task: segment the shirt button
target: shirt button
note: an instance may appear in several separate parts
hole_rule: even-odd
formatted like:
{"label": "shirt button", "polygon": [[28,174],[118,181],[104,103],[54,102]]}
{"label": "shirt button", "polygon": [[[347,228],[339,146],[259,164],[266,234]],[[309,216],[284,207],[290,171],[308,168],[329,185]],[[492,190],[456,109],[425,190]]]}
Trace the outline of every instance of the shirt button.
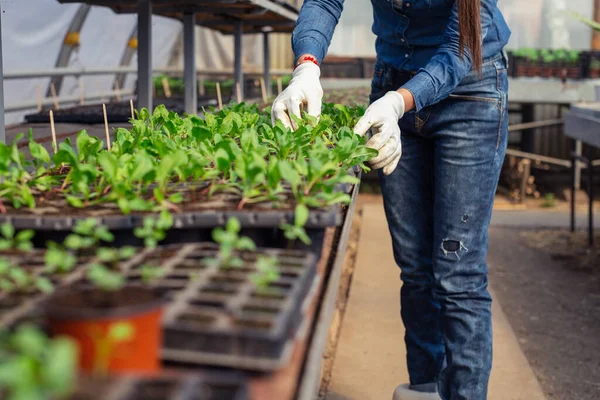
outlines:
{"label": "shirt button", "polygon": [[406,3],[406,7],[410,7],[412,5],[410,3]]}
{"label": "shirt button", "polygon": [[407,52],[405,55],[405,58],[408,58],[409,56],[409,55]]}
{"label": "shirt button", "polygon": [[403,44],[406,40],[404,38],[401,38],[400,40]]}

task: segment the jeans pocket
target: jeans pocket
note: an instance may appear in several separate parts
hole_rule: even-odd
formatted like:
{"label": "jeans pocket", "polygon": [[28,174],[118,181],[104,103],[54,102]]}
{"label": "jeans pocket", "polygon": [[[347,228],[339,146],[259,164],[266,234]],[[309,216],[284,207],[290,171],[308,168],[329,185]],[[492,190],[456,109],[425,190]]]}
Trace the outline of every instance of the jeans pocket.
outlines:
{"label": "jeans pocket", "polygon": [[385,64],[378,59],[374,67],[374,73],[371,84],[371,92],[369,97],[370,103],[372,103],[382,97],[385,93],[388,85],[386,76],[388,70]]}

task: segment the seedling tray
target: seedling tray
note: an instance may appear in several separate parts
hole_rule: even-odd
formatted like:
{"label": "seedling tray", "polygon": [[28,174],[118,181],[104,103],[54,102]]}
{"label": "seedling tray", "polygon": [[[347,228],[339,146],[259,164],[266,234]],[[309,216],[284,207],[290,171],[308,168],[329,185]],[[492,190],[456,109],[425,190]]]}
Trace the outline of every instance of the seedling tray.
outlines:
{"label": "seedling tray", "polygon": [[[82,382],[82,388],[73,396],[71,400],[245,400],[249,398],[246,380],[245,376],[235,372],[206,370],[202,372],[188,375],[173,376],[163,375],[151,378],[133,377],[114,378],[106,382],[99,384],[95,382]],[[93,386],[93,392],[87,388]]]}
{"label": "seedling tray", "polygon": [[[0,290],[0,327],[9,327],[22,322],[35,320],[35,313],[37,306],[50,295],[45,293],[33,287],[26,291],[20,292],[8,292]],[[14,260],[15,264],[23,268],[34,277],[45,276],[54,284],[55,288],[64,287],[78,280],[81,273],[80,268],[84,263],[80,261],[77,265],[71,272],[64,274],[55,274],[49,275],[44,272],[44,251],[40,250],[36,250],[28,253],[16,253],[12,255],[3,254],[3,257]]]}
{"label": "seedling tray", "polygon": [[[245,252],[238,254],[245,263],[242,267],[222,269],[208,261],[217,256],[218,247],[212,244],[192,244],[181,246],[165,246],[156,251],[147,252],[138,264],[130,263],[126,278],[132,283],[140,281],[139,267],[143,265],[161,265],[166,274],[153,285],[170,301],[166,308],[163,323],[164,334],[163,361],[176,364],[221,366],[256,371],[273,371],[288,362],[295,335],[303,321],[306,304],[310,301],[316,282],[316,257],[309,252],[294,250],[260,249],[255,252]],[[261,290],[252,282],[251,277],[256,271],[255,261],[262,256],[274,256],[279,262],[280,279]]]}
{"label": "seedling tray", "polygon": [[[342,221],[342,208],[338,204],[323,210],[311,210],[306,226],[306,231],[312,242],[309,247],[298,241],[291,243],[286,239],[279,227],[283,223],[294,223],[294,209],[262,209],[258,207],[246,211],[211,209],[216,203],[196,206],[207,208],[196,211],[185,211],[173,214],[174,225],[168,232],[163,244],[200,242],[212,240],[211,232],[214,227],[224,225],[230,217],[235,217],[241,222],[242,234],[253,239],[258,246],[264,247],[308,249],[316,253],[320,253],[325,229],[331,226],[339,226]],[[150,213],[138,213],[127,215],[120,214],[119,210],[114,208],[106,208],[107,215],[99,215],[93,212],[86,213],[76,209],[80,213],[72,215],[38,215],[19,210],[19,214],[10,213],[0,215],[0,224],[7,222],[12,224],[17,230],[31,229],[37,232],[33,241],[36,247],[44,247],[49,240],[61,241],[70,233],[79,220],[92,217],[115,233],[115,247],[128,245],[141,246],[142,242],[134,236],[134,229],[142,225],[145,217],[158,215]]]}
{"label": "seedling tray", "polygon": [[[45,293],[33,288],[26,292],[12,293],[8,293],[0,290],[0,328],[11,327],[26,322],[30,322],[36,324],[43,324],[41,313],[41,304],[48,299],[51,293]],[[44,271],[44,258],[45,250],[37,249],[29,253],[1,254],[5,257],[14,259],[16,264],[29,272],[34,276],[46,276],[53,284],[56,291],[79,283],[84,279],[85,271],[85,266],[90,262],[94,262],[92,258],[79,257],[75,266],[70,272],[49,274]],[[140,253],[128,260],[122,262],[122,268],[130,268],[130,265],[137,265],[145,253]]]}

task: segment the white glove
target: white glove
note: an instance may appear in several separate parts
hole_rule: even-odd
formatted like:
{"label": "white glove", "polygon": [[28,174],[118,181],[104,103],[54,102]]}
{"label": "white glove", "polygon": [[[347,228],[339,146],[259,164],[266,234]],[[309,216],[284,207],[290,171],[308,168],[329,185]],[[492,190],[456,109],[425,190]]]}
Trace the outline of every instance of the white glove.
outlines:
{"label": "white glove", "polygon": [[271,112],[273,126],[278,119],[287,127],[295,130],[299,127],[290,116],[294,115],[301,119],[301,107],[305,107],[306,112],[310,115],[316,117],[320,117],[322,103],[323,91],[319,80],[320,76],[320,68],[312,62],[300,64],[293,72],[291,81],[286,89],[278,95],[273,104]]}
{"label": "white glove", "polygon": [[373,137],[366,143],[367,147],[375,149],[379,151],[378,156],[369,161],[373,169],[378,169],[383,168],[384,175],[389,175],[395,170],[402,155],[401,137],[401,133],[398,122],[404,114],[405,104],[403,97],[396,91],[390,91],[381,98],[370,105],[365,112],[364,116],[359,120],[354,129],[354,133],[363,137],[370,128],[373,132]]}

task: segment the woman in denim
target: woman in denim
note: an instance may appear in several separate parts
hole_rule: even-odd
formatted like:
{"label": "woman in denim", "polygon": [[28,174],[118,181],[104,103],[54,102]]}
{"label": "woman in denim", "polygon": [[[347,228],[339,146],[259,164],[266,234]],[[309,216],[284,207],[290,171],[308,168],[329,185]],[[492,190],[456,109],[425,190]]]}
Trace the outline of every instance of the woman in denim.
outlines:
{"label": "woman in denim", "polygon": [[[372,0],[377,57],[370,98],[371,104],[355,128],[357,134],[374,133],[367,145],[380,151],[370,165],[379,170],[387,220],[393,243],[394,257],[401,271],[401,314],[406,330],[405,336],[410,383],[397,387],[394,400],[427,399],[462,400],[485,400],[492,361],[491,299],[488,292],[487,265],[488,229],[496,187],[507,144],[507,65],[503,50],[511,34],[497,6],[497,0]],[[294,129],[293,115],[299,116],[302,109],[315,116],[320,114],[322,93],[318,63],[324,58],[343,6],[343,0],[305,0],[292,39],[297,65],[289,86],[274,102],[271,117]]]}

